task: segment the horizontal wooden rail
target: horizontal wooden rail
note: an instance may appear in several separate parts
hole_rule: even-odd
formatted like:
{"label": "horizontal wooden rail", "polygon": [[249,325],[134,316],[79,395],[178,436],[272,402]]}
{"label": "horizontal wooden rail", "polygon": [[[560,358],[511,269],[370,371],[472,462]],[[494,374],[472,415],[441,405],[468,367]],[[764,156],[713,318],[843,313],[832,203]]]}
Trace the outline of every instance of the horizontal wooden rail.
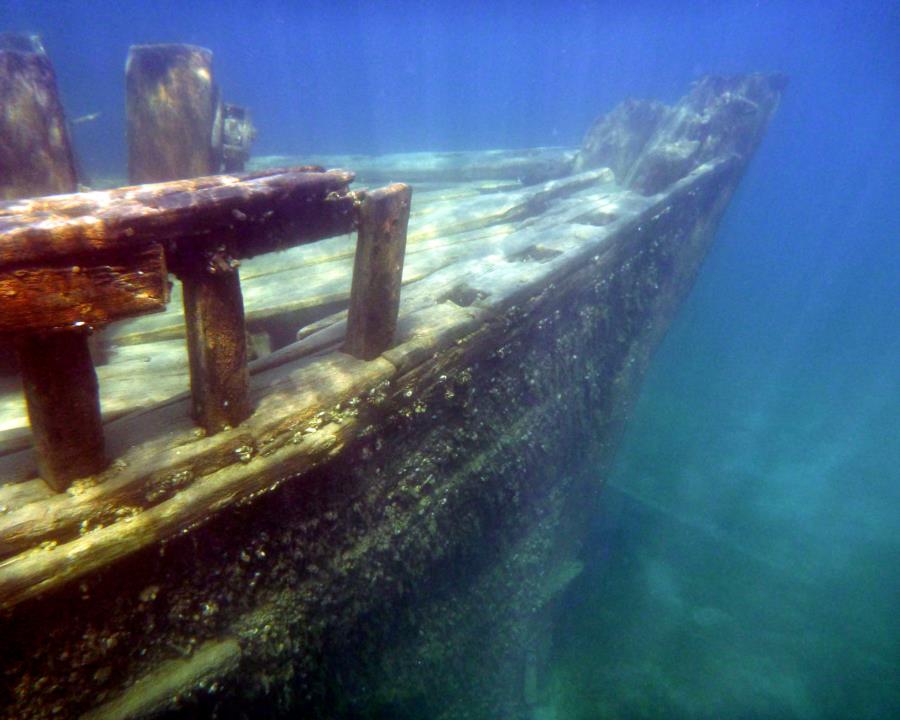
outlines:
{"label": "horizontal wooden rail", "polygon": [[52,263],[107,251],[130,250],[147,243],[201,244],[211,235],[231,237],[237,240],[242,258],[343,233],[354,227],[356,196],[347,192],[355,174],[342,170],[325,171],[317,166],[262,171],[238,176],[223,175],[56,196],[0,202],[0,270],[19,265]]}

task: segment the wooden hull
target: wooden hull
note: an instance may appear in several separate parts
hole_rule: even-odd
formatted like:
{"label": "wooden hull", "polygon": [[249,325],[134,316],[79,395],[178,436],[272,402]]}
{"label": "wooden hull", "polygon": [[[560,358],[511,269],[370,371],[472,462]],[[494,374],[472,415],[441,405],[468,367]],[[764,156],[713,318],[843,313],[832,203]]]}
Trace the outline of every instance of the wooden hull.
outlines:
{"label": "wooden hull", "polygon": [[[696,275],[724,209],[750,157],[749,150],[709,158],[651,196],[619,186],[608,169],[587,169],[531,186],[498,178],[441,180],[439,173],[415,192],[395,346],[368,363],[340,353],[346,319],[335,305],[348,299],[352,242],[340,238],[250,262],[242,271],[249,322],[270,331],[287,317],[306,321],[298,340],[250,364],[254,414],[240,426],[208,438],[197,438],[183,397],[131,411],[106,426],[108,452],[119,464],[107,475],[52,498],[29,477],[28,450],[3,456],[5,514],[0,515],[0,590],[8,716],[109,718],[167,716],[350,717],[523,717],[540,699],[539,671],[555,597],[578,572],[577,553],[586,523],[601,497],[604,472],[652,354]],[[186,388],[186,359],[178,359],[178,302],[173,310],[111,329],[105,342],[134,377],[142,352]],[[99,368],[101,392],[110,393],[117,362]],[[756,124],[757,140],[777,101],[776,92]],[[121,380],[119,397],[133,396],[135,377]]]}

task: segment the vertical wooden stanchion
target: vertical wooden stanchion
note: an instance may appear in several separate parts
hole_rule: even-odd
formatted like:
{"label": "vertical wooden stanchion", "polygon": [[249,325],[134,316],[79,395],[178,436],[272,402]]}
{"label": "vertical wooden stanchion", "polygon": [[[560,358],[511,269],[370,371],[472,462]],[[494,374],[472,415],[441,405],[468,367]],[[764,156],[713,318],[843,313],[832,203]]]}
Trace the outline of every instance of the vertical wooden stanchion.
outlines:
{"label": "vertical wooden stanchion", "polygon": [[1,33],[0,38],[0,152],[0,199],[13,199],[71,192],[77,190],[77,174],[63,110],[58,95],[55,73],[38,36]]}
{"label": "vertical wooden stanchion", "polygon": [[[42,478],[56,490],[63,491],[73,479],[98,472],[106,465],[97,379],[88,347],[89,328],[82,327],[47,333],[32,333],[15,338],[16,353],[23,380],[24,393],[37,454],[38,469]],[[0,163],[0,200],[77,191],[77,174],[54,71],[38,37],[30,35],[0,34]]]}
{"label": "vertical wooden stanchion", "polygon": [[157,182],[208,175],[217,170],[211,141],[218,93],[212,75],[212,52],[206,48],[177,44],[131,46],[126,64],[126,100],[129,178],[134,184]]}
{"label": "vertical wooden stanchion", "polygon": [[344,351],[360,359],[371,360],[390,347],[395,333],[399,308],[401,282],[412,191],[410,186],[398,183],[366,193],[360,209],[358,234]]}
{"label": "vertical wooden stanchion", "polygon": [[73,479],[97,473],[106,466],[97,379],[86,340],[87,331],[62,331],[17,338],[25,396],[37,455],[39,475],[55,490],[63,492]]}
{"label": "vertical wooden stanchion", "polygon": [[[212,53],[207,49],[185,45],[148,45],[131,47],[126,68],[126,82],[130,180],[135,183],[156,182],[206,175],[217,171],[217,160],[212,148],[212,135],[218,96],[212,73]],[[218,247],[214,242],[205,249],[176,250],[176,257],[170,258],[170,266],[182,282],[193,402],[193,415],[198,424],[211,434],[239,423],[251,414],[243,301],[236,261],[231,260],[225,247]]]}
{"label": "vertical wooden stanchion", "polygon": [[183,282],[184,304],[192,389],[192,413],[196,422],[210,434],[237,425],[251,414],[244,311],[237,264],[230,259],[224,247],[204,257],[203,262],[195,262],[193,268],[184,268],[180,275]]}

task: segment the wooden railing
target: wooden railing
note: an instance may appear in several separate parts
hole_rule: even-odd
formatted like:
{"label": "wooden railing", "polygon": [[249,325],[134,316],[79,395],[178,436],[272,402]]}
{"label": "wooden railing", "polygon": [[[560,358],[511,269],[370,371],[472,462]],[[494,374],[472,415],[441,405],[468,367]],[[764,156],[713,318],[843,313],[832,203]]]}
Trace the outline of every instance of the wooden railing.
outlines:
{"label": "wooden railing", "polygon": [[75,165],[52,65],[36,36],[0,34],[0,105],[10,110],[0,114],[0,198],[66,194],[0,203],[0,341],[11,341],[18,354],[40,475],[55,489],[64,490],[73,479],[99,473],[106,465],[97,378],[87,343],[90,332],[109,322],[163,309],[168,301],[168,272],[182,281],[194,421],[209,435],[239,424],[251,414],[244,311],[238,268],[241,259],[359,229],[345,351],[371,360],[389,346],[396,325],[411,189],[399,184],[369,192],[348,190],[353,173],[310,166],[242,175],[216,176],[221,166],[241,165],[254,131],[246,118],[237,159],[222,156],[231,141],[209,50],[191,45],[133,45],[125,67],[129,178],[134,186],[109,191],[77,193]]}
{"label": "wooden railing", "polygon": [[106,465],[97,380],[87,342],[88,333],[106,323],[164,309],[168,299],[168,272],[174,273],[183,283],[193,414],[196,423],[210,434],[238,424],[251,414],[243,304],[238,267],[243,258],[358,230],[345,351],[364,359],[374,358],[390,345],[396,324],[411,193],[411,187],[399,183],[372,191],[349,191],[352,172],[303,167],[232,176],[217,176],[0,203],[0,334],[16,344],[41,477],[55,489],[64,490],[73,479],[99,472]]}

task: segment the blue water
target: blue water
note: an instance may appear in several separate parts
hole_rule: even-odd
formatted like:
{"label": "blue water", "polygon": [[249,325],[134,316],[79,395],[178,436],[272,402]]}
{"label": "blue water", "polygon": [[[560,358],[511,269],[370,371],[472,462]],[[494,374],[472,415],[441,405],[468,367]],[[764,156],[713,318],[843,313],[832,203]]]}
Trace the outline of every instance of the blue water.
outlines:
{"label": "blue water", "polygon": [[573,586],[557,633],[554,707],[558,718],[645,717],[900,717],[900,132],[900,7],[897,2],[469,3],[2,1],[0,29],[39,31],[53,60],[69,115],[102,112],[98,121],[77,126],[76,139],[90,175],[124,174],[123,61],[132,43],[178,41],[210,46],[226,99],[251,106],[261,132],[255,153],[329,153],[577,145],[589,123],[627,95],[674,101],[701,74],[779,70],[790,76],[789,92],[730,207],[701,277],[655,359],[609,483],[610,511],[598,520],[584,575]]}

